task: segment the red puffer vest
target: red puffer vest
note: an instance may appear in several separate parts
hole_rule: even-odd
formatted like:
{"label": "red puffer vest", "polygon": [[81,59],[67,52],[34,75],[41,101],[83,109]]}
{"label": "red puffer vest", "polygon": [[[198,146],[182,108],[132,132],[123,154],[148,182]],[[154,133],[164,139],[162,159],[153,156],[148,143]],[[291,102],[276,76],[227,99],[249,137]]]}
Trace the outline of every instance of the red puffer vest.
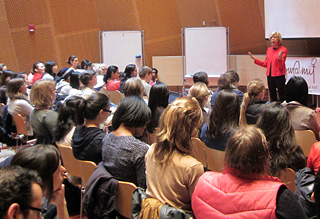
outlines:
{"label": "red puffer vest", "polygon": [[199,179],[192,197],[192,209],[197,219],[208,218],[276,218],[276,199],[279,188],[282,184],[279,179],[270,177],[261,178],[254,178],[246,179],[237,177],[230,173],[232,170],[226,168],[224,173],[208,172],[204,173]]}

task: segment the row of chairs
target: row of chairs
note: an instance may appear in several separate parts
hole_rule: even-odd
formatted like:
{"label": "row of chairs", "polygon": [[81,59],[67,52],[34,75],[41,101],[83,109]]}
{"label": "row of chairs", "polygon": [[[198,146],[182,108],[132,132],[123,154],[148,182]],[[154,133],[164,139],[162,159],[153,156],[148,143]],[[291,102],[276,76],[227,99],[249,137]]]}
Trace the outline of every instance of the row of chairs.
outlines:
{"label": "row of chairs", "polygon": [[[81,178],[81,188],[82,192],[81,195],[80,218],[82,218],[82,214],[83,210],[82,205],[82,196],[88,181],[90,177],[96,168],[98,166],[94,162],[88,161],[77,160],[74,156],[72,151],[72,147],[59,145],[57,144],[59,149],[64,166],[70,175]],[[124,217],[129,218],[131,217],[131,202],[133,193],[136,188],[135,184],[129,182],[119,181],[118,184],[116,200],[116,211]]]}

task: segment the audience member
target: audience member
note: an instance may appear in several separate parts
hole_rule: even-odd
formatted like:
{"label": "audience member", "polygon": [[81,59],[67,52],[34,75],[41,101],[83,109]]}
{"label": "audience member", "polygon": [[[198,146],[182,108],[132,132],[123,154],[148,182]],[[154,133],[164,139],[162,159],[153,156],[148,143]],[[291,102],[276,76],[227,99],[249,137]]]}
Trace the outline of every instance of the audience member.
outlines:
{"label": "audience member", "polygon": [[120,83],[120,92],[124,92],[123,91],[122,87],[125,82],[130,78],[132,77],[136,77],[137,75],[137,68],[135,64],[128,64],[125,69],[124,72],[125,74]]}
{"label": "audience member", "polygon": [[295,76],[290,79],[286,85],[285,89],[286,97],[286,102],[284,105],[290,114],[293,127],[296,130],[312,130],[314,133],[317,140],[320,140],[319,136],[319,132],[320,128],[315,111],[307,107],[308,90],[308,86],[306,81],[301,76]]}
{"label": "audience member", "polygon": [[0,87],[6,87],[9,80],[13,78],[15,74],[15,72],[8,70],[4,71],[3,71],[0,77]]}
{"label": "audience member", "polygon": [[0,63],[0,71],[3,72],[7,70],[7,67],[5,63]]}
{"label": "audience member", "polygon": [[117,66],[112,65],[108,67],[107,72],[104,76],[104,78],[103,79],[106,85],[106,89],[109,91],[113,91],[121,89],[120,88],[120,80],[118,80],[119,78],[119,70]]}
{"label": "audience member", "polygon": [[37,137],[37,144],[41,143],[50,144],[55,144],[53,142],[58,115],[57,112],[52,111],[51,108],[55,99],[55,82],[48,80],[38,80],[32,87],[30,97],[31,102],[35,107],[30,116],[30,120],[33,130]]}
{"label": "audience member", "polygon": [[92,70],[93,69],[92,66],[92,62],[88,60],[84,59],[86,60],[82,60],[81,65],[81,69],[88,70]]}
{"label": "audience member", "polygon": [[152,87],[154,84],[161,83],[158,79],[158,70],[156,68],[152,68],[152,77],[149,83]]}
{"label": "audience member", "polygon": [[142,82],[139,78],[133,77],[135,78],[129,78],[123,85],[123,92],[126,97],[128,96],[132,96],[134,95],[138,96],[143,97],[144,92],[144,88]]}
{"label": "audience member", "polygon": [[56,62],[52,61],[48,61],[47,63],[46,61],[45,68],[45,72],[52,76],[53,78],[54,80],[58,72],[58,64],[57,66]]}
{"label": "audience member", "polygon": [[262,81],[261,80],[256,78],[257,79],[252,79],[248,84],[247,88],[247,92],[244,95],[243,100],[241,105],[240,116],[240,125],[251,124],[256,124],[258,118],[261,112],[265,105],[266,101],[263,100],[265,93],[265,87]]}
{"label": "audience member", "polygon": [[291,168],[296,172],[306,166],[306,162],[304,154],[300,146],[296,144],[295,138],[294,131],[291,124],[290,116],[287,110],[278,102],[273,102],[266,105],[259,117],[257,123],[257,127],[261,129],[264,133],[268,142],[269,146],[270,155],[269,160],[269,167],[271,175],[279,177],[280,175],[280,171],[286,168]]}
{"label": "audience member", "polygon": [[73,55],[72,55],[68,58],[67,62],[70,66],[71,67],[66,67],[60,70],[60,71],[57,76],[61,77],[62,78],[67,78],[66,76],[67,74],[71,74],[73,72],[78,69],[79,61],[77,56]]}
{"label": "audience member", "polygon": [[193,80],[194,84],[198,82],[202,82],[202,83],[206,84],[207,88],[209,84],[209,79],[207,73],[205,72],[198,72],[193,75]]}
{"label": "audience member", "polygon": [[312,146],[310,151],[308,155],[307,166],[308,167],[313,171],[315,175],[317,175],[319,171],[320,163],[320,142],[318,141],[312,145]]}
{"label": "audience member", "polygon": [[141,97],[135,96],[124,97],[113,116],[112,125],[114,131],[105,136],[103,140],[102,157],[105,167],[109,173],[119,180],[131,182],[140,187],[146,188],[145,163],[144,159],[149,147],[143,142],[135,138],[142,136],[145,131],[146,124],[152,113]]}
{"label": "audience member", "polygon": [[45,72],[45,66],[43,62],[39,61],[33,64],[33,66],[34,78],[33,76],[32,85],[37,81],[37,80],[42,79],[54,80],[53,76],[52,76],[49,74]]}
{"label": "audience member", "polygon": [[279,179],[269,176],[268,167],[269,153],[267,141],[261,130],[252,126],[247,126],[240,129],[233,134],[227,143],[225,159],[225,167],[223,173],[211,172],[204,173],[199,179],[192,197],[192,209],[196,218],[200,219],[205,218],[224,218],[228,217],[237,218],[306,218],[301,207],[294,196]]}
{"label": "audience member", "polygon": [[147,131],[152,134],[159,125],[159,120],[162,113],[168,105],[169,94],[169,90],[168,86],[164,83],[157,83],[152,86],[152,87],[150,91],[150,97],[148,103],[148,105],[151,111],[151,118],[149,122],[147,124]]}
{"label": "audience member", "polygon": [[238,98],[235,92],[231,91],[232,90],[222,89],[218,94],[212,109],[211,113],[210,113],[208,122],[203,125],[201,130],[200,139],[209,147],[217,150],[224,151],[229,138],[236,129],[238,129],[239,124],[240,106]]}
{"label": "audience member", "polygon": [[202,112],[196,100],[182,97],[177,99],[165,109],[160,119],[159,133],[156,142],[148,151],[145,158],[146,165],[147,187],[147,196],[158,200],[162,203],[187,211],[191,212],[191,198],[198,179],[202,175],[204,171],[203,165],[190,155],[192,150],[191,137],[197,137],[202,123]]}
{"label": "audience member", "polygon": [[46,210],[42,209],[43,202],[42,199],[41,179],[40,178],[35,171],[31,171],[17,166],[9,166],[1,169],[0,170],[0,219],[28,218],[38,218],[42,217]]}
{"label": "audience member", "polygon": [[149,83],[152,77],[152,70],[151,68],[147,66],[144,66],[139,69],[139,76],[142,81],[143,87],[144,85],[144,96],[147,96],[149,98],[151,86]]}
{"label": "audience member", "polygon": [[80,80],[84,87],[81,91],[81,96],[85,98],[86,99],[92,94],[96,93],[96,90],[94,90],[94,86],[97,84],[97,80],[96,73],[92,70],[87,70],[80,75]]}

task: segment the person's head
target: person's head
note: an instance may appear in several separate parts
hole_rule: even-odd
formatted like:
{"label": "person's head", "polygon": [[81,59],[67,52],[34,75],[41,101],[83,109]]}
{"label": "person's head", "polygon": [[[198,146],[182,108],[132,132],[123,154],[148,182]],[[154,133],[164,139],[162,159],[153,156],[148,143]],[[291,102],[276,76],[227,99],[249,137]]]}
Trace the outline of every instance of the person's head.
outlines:
{"label": "person's head", "polygon": [[150,118],[151,116],[151,112],[149,108],[141,97],[137,96],[133,95],[135,96],[129,96],[122,99],[115,113],[114,114],[112,121],[112,126],[114,130],[116,130],[122,125],[128,128],[135,128],[136,130],[135,136],[141,136],[145,129],[146,124]]}
{"label": "person's head", "polygon": [[282,44],[282,37],[280,33],[276,31],[274,31],[271,33],[269,38],[272,44],[272,46],[276,45],[277,46],[281,46]]}
{"label": "person's head", "polygon": [[158,70],[156,68],[152,68],[152,81],[154,81],[155,82],[158,77]]}
{"label": "person's head", "polygon": [[81,74],[77,72],[72,72],[70,75],[69,79],[70,85],[72,88],[76,89],[80,89],[80,76]]}
{"label": "person's head", "polygon": [[229,139],[226,146],[225,162],[225,166],[233,169],[236,175],[246,178],[256,174],[263,176],[269,174],[268,167],[269,155],[268,144],[262,130],[253,126],[247,126],[241,128],[234,133],[232,135]]}
{"label": "person's head", "polygon": [[174,152],[185,155],[190,155],[192,150],[191,145],[191,138],[197,136],[202,123],[203,118],[201,109],[198,103],[194,98],[185,97],[181,97],[176,99],[165,109],[160,118],[159,125],[159,130],[155,147],[155,151],[154,155],[157,160],[164,163],[169,160]]}
{"label": "person's head", "polygon": [[193,77],[193,81],[194,83],[201,82],[206,84],[207,87],[209,83],[209,81],[208,76],[206,72],[198,72],[194,74]]}
{"label": "person's head", "polygon": [[14,72],[10,70],[5,70],[7,71],[3,71],[0,77],[0,86],[6,86],[9,80],[13,78],[15,76],[15,72]]}
{"label": "person's head", "polygon": [[296,101],[303,105],[307,106],[308,92],[308,85],[304,78],[299,76],[295,76],[291,78],[290,79],[287,83],[285,88],[286,98],[286,102]]}
{"label": "person's head", "polygon": [[87,70],[83,72],[80,76],[80,80],[82,84],[86,87],[92,87],[96,85],[97,84],[97,80],[96,73],[92,70]]}
{"label": "person's head", "polygon": [[77,69],[79,61],[77,56],[73,55],[72,55],[68,58],[67,63],[71,65],[72,68]]}
{"label": "person's head", "polygon": [[101,65],[100,63],[99,70],[100,68],[100,72],[103,76],[104,75],[107,73],[107,65],[103,63]]}
{"label": "person's head", "polygon": [[57,66],[56,62],[52,61],[48,61],[47,63],[46,61],[45,68],[45,72],[50,74],[51,76],[55,76],[57,74],[58,70],[58,64]]}
{"label": "person's head", "polygon": [[[101,124],[107,119],[110,114],[110,104],[109,99],[106,95],[99,93],[93,93],[85,100],[81,101],[85,103],[83,104],[79,104],[78,112],[78,116],[82,117],[87,120],[85,121],[91,120],[95,120],[99,122],[99,124]],[[79,117],[78,120],[79,122]]]}
{"label": "person's head", "polygon": [[119,77],[119,70],[117,66],[113,65],[112,65],[108,67],[107,72],[104,76],[103,79],[104,82],[106,83],[110,80],[118,79]]}
{"label": "person's head", "polygon": [[36,171],[31,171],[27,169],[23,168],[19,166],[8,166],[0,169],[0,219],[29,218],[33,218],[37,219],[40,216],[38,211],[31,208],[41,209],[43,204],[42,199],[43,195],[41,187],[41,179],[38,175]]}
{"label": "person's head", "polygon": [[25,79],[18,78],[14,78],[9,81],[7,87],[7,96],[12,100],[16,98],[23,97],[27,92],[27,85],[24,80]]}
{"label": "person's head", "polygon": [[33,64],[33,68],[32,69],[34,73],[38,73],[43,74],[45,73],[45,67],[43,62],[41,61],[37,61],[39,62],[36,62]]}
{"label": "person's head", "polygon": [[7,67],[5,63],[0,63],[0,71],[2,71],[2,72],[7,70]]}
{"label": "person's head", "polygon": [[168,86],[164,83],[157,83],[159,84],[154,84],[151,88],[149,98],[148,105],[152,112],[154,112],[155,108],[160,106],[165,108],[166,107],[168,106],[169,93],[170,93]]}
{"label": "person's head", "polygon": [[132,77],[136,77],[137,75],[137,69],[135,64],[128,64],[125,69],[124,71],[125,73],[124,81],[125,80]]}
{"label": "person's head", "polygon": [[26,168],[30,170],[35,170],[41,178],[43,183],[42,185],[44,194],[47,198],[49,202],[52,197],[53,193],[57,190],[61,188],[63,179],[63,173],[65,172],[65,168],[61,166],[60,158],[60,154],[57,148],[52,145],[47,145],[40,144],[30,147],[26,148],[19,151],[15,154],[11,161],[11,165],[17,165]]}
{"label": "person's head", "polygon": [[40,79],[35,82],[31,89],[30,96],[30,100],[34,106],[35,105],[37,107],[51,107],[55,99],[55,82],[50,80],[46,80]]}
{"label": "person's head", "polygon": [[25,72],[20,72],[16,73],[13,77],[13,78],[17,78],[22,79],[24,80],[26,84],[28,84],[28,80],[27,75]]}
{"label": "person's head", "polygon": [[144,93],[144,88],[142,82],[139,78],[133,77],[134,78],[129,78],[123,85],[122,90],[123,90],[125,97],[134,95],[142,97]]}
{"label": "person's head", "polygon": [[230,131],[234,130],[239,126],[240,107],[239,100],[236,93],[232,91],[227,89],[222,89],[224,90],[219,91],[209,116],[207,131],[208,135],[214,138],[219,138]]}
{"label": "person's head", "polygon": [[197,82],[189,89],[188,94],[191,98],[192,97],[196,98],[201,108],[203,108],[207,100],[209,95],[210,95],[208,88],[206,84],[202,82]]}
{"label": "person's head", "polygon": [[147,66],[144,66],[140,68],[139,71],[139,77],[143,80],[147,82],[149,82],[151,80],[152,76],[152,70],[151,68]]}
{"label": "person's head", "polygon": [[264,83],[260,79],[256,78],[257,79],[253,79],[248,83],[247,87],[247,91],[244,95],[243,100],[241,104],[240,120],[240,124],[243,125],[247,124],[246,123],[246,118],[245,116],[248,105],[250,105],[253,101],[255,99],[264,99],[265,89]]}
{"label": "person's head", "polygon": [[90,70],[92,70],[92,62],[88,60],[82,60],[81,65],[81,69]]}

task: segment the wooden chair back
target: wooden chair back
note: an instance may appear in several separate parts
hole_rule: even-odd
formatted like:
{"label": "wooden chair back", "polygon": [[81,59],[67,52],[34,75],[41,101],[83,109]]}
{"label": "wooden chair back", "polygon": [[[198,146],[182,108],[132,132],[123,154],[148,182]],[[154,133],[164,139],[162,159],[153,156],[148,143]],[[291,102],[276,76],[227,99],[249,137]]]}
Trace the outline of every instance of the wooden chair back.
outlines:
{"label": "wooden chair back", "polygon": [[192,138],[191,142],[192,146],[192,154],[190,154],[200,162],[203,164],[204,168],[208,168],[207,156],[206,152],[206,148],[207,146],[198,138]]}
{"label": "wooden chair back", "polygon": [[287,188],[293,193],[295,193],[296,186],[295,181],[296,174],[294,170],[290,168],[286,168],[286,169],[281,171],[280,173],[280,177],[279,177],[282,183],[286,184]]}
{"label": "wooden chair back", "polygon": [[99,93],[101,93],[109,97],[109,95],[108,90],[104,87],[102,87],[99,91]]}
{"label": "wooden chair back", "polygon": [[124,98],[124,94],[117,90],[115,91],[108,91],[110,100],[111,102],[117,105],[119,105],[121,100]]}
{"label": "wooden chair back", "polygon": [[63,166],[66,168],[67,172],[73,176],[80,177],[81,179],[81,174],[80,169],[78,165],[77,159],[75,158],[73,154],[72,147],[70,146],[64,146],[57,144],[58,148],[60,152],[63,163]]}
{"label": "wooden chair back", "polygon": [[136,188],[136,185],[132,183],[129,182],[119,181],[118,184],[116,199],[116,211],[123,216],[127,218],[131,218],[131,213],[132,195],[133,193]]}
{"label": "wooden chair back", "polygon": [[224,166],[225,151],[221,151],[213,149],[210,148],[206,146],[206,152],[208,165],[208,169],[212,171],[219,172],[223,172]]}
{"label": "wooden chair back", "polygon": [[23,135],[28,136],[28,133],[26,125],[24,120],[22,116],[20,115],[22,114],[12,114],[12,117],[14,121],[17,131],[17,134],[25,134]]}
{"label": "wooden chair back", "polygon": [[90,161],[77,160],[80,171],[82,183],[82,187],[84,187],[85,188],[90,177],[96,168],[97,166],[94,162]]}
{"label": "wooden chair back", "polygon": [[308,130],[295,130],[295,137],[298,145],[300,145],[306,157],[308,157],[308,155],[311,149],[312,145],[316,142],[316,138],[313,132],[314,131]]}

